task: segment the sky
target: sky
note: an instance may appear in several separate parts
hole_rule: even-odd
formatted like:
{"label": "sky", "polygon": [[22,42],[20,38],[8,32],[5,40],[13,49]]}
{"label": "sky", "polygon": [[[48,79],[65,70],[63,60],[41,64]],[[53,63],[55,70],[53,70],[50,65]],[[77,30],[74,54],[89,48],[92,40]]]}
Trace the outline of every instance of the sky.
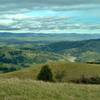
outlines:
{"label": "sky", "polygon": [[26,32],[35,33],[80,33],[85,34],[83,33],[93,34],[98,33],[99,35],[100,29],[100,0],[0,0],[0,32],[4,32],[23,33],[28,33]]}

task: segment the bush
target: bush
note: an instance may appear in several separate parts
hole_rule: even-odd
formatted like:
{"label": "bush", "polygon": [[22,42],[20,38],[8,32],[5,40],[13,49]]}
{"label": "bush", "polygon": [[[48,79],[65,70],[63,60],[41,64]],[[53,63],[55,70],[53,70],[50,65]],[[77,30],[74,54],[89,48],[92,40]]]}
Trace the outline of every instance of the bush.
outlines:
{"label": "bush", "polygon": [[47,81],[53,81],[53,75],[51,71],[51,70],[48,65],[44,65],[46,66],[43,66],[40,72],[37,77],[38,80]]}
{"label": "bush", "polygon": [[58,70],[57,71],[55,77],[57,82],[63,82],[64,78],[66,75],[65,76],[65,71],[63,70],[64,71]]}
{"label": "bush", "polygon": [[90,84],[100,84],[100,77],[96,76],[97,77],[85,77],[83,74],[82,77],[80,79],[76,80],[72,80],[72,82],[77,83]]}

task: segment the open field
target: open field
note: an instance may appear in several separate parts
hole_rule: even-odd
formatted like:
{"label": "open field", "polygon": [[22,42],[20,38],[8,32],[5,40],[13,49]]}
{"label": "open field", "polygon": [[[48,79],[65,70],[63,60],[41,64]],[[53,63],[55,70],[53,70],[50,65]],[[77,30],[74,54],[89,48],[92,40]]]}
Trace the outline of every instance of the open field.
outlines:
{"label": "open field", "polygon": [[47,83],[41,82],[30,80],[26,79],[28,80],[11,79],[0,79],[0,100],[100,100],[100,86],[98,85],[79,85],[75,84],[61,83]]}

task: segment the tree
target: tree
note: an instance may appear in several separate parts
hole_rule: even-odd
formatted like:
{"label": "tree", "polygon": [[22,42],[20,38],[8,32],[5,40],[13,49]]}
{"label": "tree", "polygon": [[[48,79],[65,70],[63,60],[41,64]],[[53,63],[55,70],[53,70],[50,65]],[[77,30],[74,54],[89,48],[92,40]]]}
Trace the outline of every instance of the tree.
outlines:
{"label": "tree", "polygon": [[48,65],[44,65],[41,70],[37,77],[38,80],[47,81],[53,81],[53,75],[51,71],[51,70]]}

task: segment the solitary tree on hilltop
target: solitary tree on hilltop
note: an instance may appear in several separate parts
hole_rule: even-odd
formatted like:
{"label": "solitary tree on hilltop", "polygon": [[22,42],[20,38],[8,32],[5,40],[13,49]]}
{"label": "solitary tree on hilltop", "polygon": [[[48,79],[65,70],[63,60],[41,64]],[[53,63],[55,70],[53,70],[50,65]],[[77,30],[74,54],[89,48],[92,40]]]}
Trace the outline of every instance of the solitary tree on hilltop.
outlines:
{"label": "solitary tree on hilltop", "polygon": [[37,77],[38,80],[47,81],[53,81],[53,75],[51,71],[51,70],[48,65],[44,65],[41,70]]}

